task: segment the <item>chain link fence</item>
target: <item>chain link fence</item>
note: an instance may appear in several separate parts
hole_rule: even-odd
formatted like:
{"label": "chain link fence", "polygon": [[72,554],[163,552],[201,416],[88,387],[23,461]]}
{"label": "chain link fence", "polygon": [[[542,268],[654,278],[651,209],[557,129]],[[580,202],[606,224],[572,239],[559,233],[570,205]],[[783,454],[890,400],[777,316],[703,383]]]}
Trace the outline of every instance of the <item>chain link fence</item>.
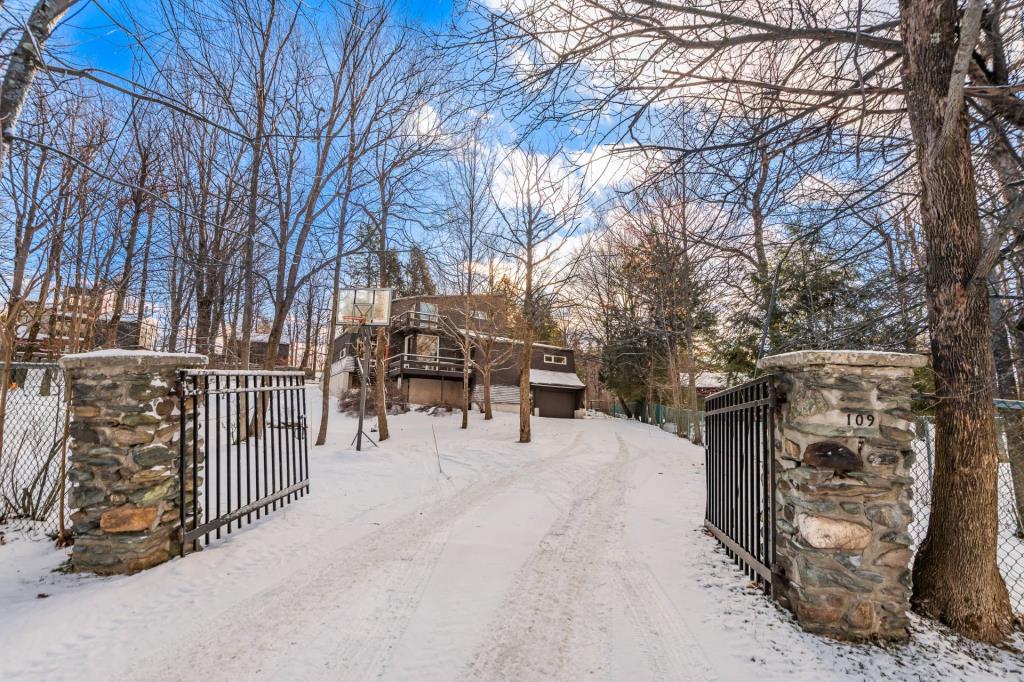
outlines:
{"label": "chain link fence", "polygon": [[53,534],[59,531],[63,474],[65,470],[66,414],[65,391],[63,374],[56,363],[13,363],[0,417],[4,421],[0,441],[0,523],[11,529]]}
{"label": "chain link fence", "polygon": [[692,442],[700,431],[702,441],[703,436],[704,412],[675,407],[654,403],[636,403],[630,405],[630,414],[617,402],[611,402],[606,409],[601,410],[612,416],[623,418],[632,418],[643,423],[654,425],[671,433],[681,433]]}
{"label": "chain link fence", "polygon": [[[1024,498],[1024,401],[996,401],[997,423],[1000,442],[1000,454],[998,492],[998,562],[1010,594],[1011,603],[1016,613],[1024,613]],[[927,530],[932,496],[932,479],[934,471],[935,424],[932,416],[919,416],[917,420],[917,438],[913,444],[916,456],[911,469],[912,479],[912,502],[914,517],[909,530],[915,549],[924,539]]]}

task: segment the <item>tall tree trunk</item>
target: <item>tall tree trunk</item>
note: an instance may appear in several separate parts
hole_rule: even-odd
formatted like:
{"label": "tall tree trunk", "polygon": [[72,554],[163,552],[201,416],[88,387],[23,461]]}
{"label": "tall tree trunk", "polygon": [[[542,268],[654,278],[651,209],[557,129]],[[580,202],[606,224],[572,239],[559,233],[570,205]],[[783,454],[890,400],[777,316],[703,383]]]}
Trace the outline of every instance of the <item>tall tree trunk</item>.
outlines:
{"label": "tall tree trunk", "polygon": [[[143,194],[141,188],[133,191],[132,213],[129,223],[129,229],[128,240],[126,245],[124,262],[116,290],[111,316],[109,320],[104,343],[104,348],[116,348],[120,342],[118,333],[125,301],[132,277],[139,226],[141,222]],[[145,186],[148,174],[148,158],[144,152],[140,157],[140,169],[137,181],[140,188]]]}
{"label": "tall tree trunk", "polygon": [[255,244],[257,232],[259,177],[263,148],[262,138],[263,132],[263,122],[262,90],[257,92],[257,136],[252,146],[252,166],[250,170],[246,224],[246,236],[244,241],[242,278],[244,295],[242,315],[242,332],[240,362],[243,369],[249,369],[251,350],[251,336],[255,319]]}
{"label": "tall tree trunk", "polygon": [[[387,397],[386,386],[386,365],[388,353],[388,333],[386,328],[380,328],[377,333],[376,366],[376,381],[375,392],[377,409],[378,437],[379,441],[388,440],[389,434],[386,401]],[[385,183],[387,179],[382,175],[378,182],[378,194],[381,199],[381,214],[379,218],[378,249],[378,277],[381,288],[397,283],[390,282],[388,263],[387,237],[390,205],[386,200],[387,195]]]}
{"label": "tall tree trunk", "polygon": [[[469,353],[464,345],[464,356],[462,372],[462,414],[461,429],[468,429],[468,415],[470,408],[470,391],[469,387],[470,381],[470,364]],[[468,344],[468,334],[465,342]]]}
{"label": "tall tree trunk", "polygon": [[341,259],[344,235],[344,226],[339,226],[337,247],[338,251],[333,269],[330,319],[327,344],[328,348],[321,376],[321,408],[320,423],[315,445],[325,445],[326,439],[329,415],[331,370],[334,359],[334,341],[337,328],[339,301],[338,293],[340,285],[341,265]]}
{"label": "tall tree trunk", "polygon": [[41,63],[40,59],[46,43],[62,17],[77,0],[39,0],[24,24],[24,30],[7,63],[7,67],[0,90],[0,169],[6,166],[7,135],[13,131],[36,74]]}
{"label": "tall tree trunk", "polygon": [[[306,305],[305,328],[303,342],[303,351],[301,357],[298,362],[298,366],[305,371],[309,362],[311,345],[312,345],[313,329],[319,325],[314,325],[313,317],[314,301],[314,293],[311,284],[310,286],[309,297]],[[315,366],[315,357],[313,363]]]}
{"label": "tall tree trunk", "polygon": [[530,374],[533,346],[532,339],[533,335],[532,327],[528,322],[524,334],[522,356],[521,360],[522,364],[520,378],[519,442],[528,444],[531,440],[531,413],[532,409],[530,383]]}
{"label": "tall tree trunk", "polygon": [[484,420],[489,420],[493,419],[491,396],[491,370],[490,361],[486,360],[487,364],[484,366],[482,379],[483,383],[483,396]]}
{"label": "tall tree trunk", "polygon": [[523,313],[522,356],[522,363],[520,377],[520,409],[519,442],[526,443],[531,442],[531,415],[532,409],[530,383],[530,372],[532,361],[533,339],[536,322],[535,317],[533,282],[533,244],[531,235],[526,248]]}
{"label": "tall tree trunk", "polygon": [[142,332],[145,321],[145,304],[148,293],[149,262],[152,243],[155,207],[151,205],[148,212],[147,231],[146,239],[144,243],[142,264],[140,273],[139,302],[136,321],[138,329],[140,347],[142,344]]}
{"label": "tall tree trunk", "polygon": [[695,445],[703,445],[703,437],[702,426],[699,414],[701,408],[699,395],[697,391],[696,377],[698,371],[694,349],[694,330],[692,309],[688,309],[685,326],[686,350],[686,356],[688,371],[688,401],[691,414],[690,418],[694,426],[691,438],[691,442]]}
{"label": "tall tree trunk", "polygon": [[197,296],[195,331],[196,337],[196,352],[203,355],[210,355],[214,347],[212,340],[214,330],[213,323],[213,308],[214,302],[212,298],[204,292]]}
{"label": "tall tree trunk", "polygon": [[[468,429],[468,417],[470,406],[470,393],[469,388],[472,359],[471,339],[469,329],[471,314],[470,306],[471,301],[468,293],[464,298],[462,350],[463,354],[462,373],[462,416],[461,429]],[[467,267],[468,280],[467,289],[471,288],[472,262]]]}
{"label": "tall tree trunk", "polygon": [[984,278],[974,277],[981,253],[981,230],[964,106],[958,106],[952,125],[944,124],[947,94],[957,46],[958,7],[955,0],[901,0],[901,28],[904,44],[903,80],[921,184],[920,206],[926,242],[926,283],[933,367],[939,399],[936,411],[936,460],[929,527],[913,566],[914,609],[972,638],[990,642],[1003,642],[1013,628],[1008,593],[997,564],[997,450],[992,387],[994,372],[987,290]]}
{"label": "tall tree trunk", "polygon": [[681,374],[679,364],[679,355],[681,350],[675,341],[671,340],[668,345],[669,360],[668,365],[669,380],[671,389],[672,407],[674,414],[673,422],[676,428],[676,434],[678,438],[684,438],[689,434],[684,429],[683,418],[683,407],[684,409]]}
{"label": "tall tree trunk", "polygon": [[389,439],[389,433],[387,415],[387,393],[386,389],[388,350],[388,331],[381,327],[377,332],[377,346],[375,355],[376,363],[376,371],[375,394],[377,410],[378,432],[378,440],[382,441]]}

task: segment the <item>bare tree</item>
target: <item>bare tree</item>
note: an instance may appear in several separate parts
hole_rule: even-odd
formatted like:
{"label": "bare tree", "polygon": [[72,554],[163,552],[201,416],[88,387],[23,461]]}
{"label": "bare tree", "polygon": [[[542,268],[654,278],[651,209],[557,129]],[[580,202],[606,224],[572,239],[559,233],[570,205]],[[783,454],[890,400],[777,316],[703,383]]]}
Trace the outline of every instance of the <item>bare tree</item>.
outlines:
{"label": "bare tree", "polygon": [[568,242],[581,229],[585,206],[585,195],[582,183],[560,156],[544,156],[532,148],[526,147],[513,153],[500,170],[494,198],[499,219],[493,242],[495,250],[514,270],[514,291],[521,309],[521,322],[518,337],[521,347],[519,442],[531,442],[530,418],[532,409],[530,373],[536,331],[558,303],[561,294],[575,267],[577,255],[565,248]]}
{"label": "bare tree", "polygon": [[[483,291],[486,281],[480,270],[494,224],[495,217],[492,199],[496,159],[493,149],[486,146],[482,131],[482,120],[473,121],[462,143],[457,147],[446,172],[443,190],[444,209],[443,214],[445,247],[443,268],[447,279],[456,293],[462,296],[462,320],[445,331],[458,342],[462,357],[462,428],[467,428],[471,401],[470,384],[474,362],[474,350],[481,336],[473,331],[484,331],[482,323],[490,330],[492,321],[479,318],[493,314],[474,294]],[[486,418],[490,419],[490,376],[493,351],[491,339],[482,342],[487,345],[484,396]]]}

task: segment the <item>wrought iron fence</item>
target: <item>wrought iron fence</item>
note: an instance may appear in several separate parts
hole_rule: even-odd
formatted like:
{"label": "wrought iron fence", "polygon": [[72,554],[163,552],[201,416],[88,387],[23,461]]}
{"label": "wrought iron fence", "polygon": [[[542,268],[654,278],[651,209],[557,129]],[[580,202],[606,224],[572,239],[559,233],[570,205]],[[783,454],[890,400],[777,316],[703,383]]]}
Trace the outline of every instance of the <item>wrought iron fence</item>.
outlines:
{"label": "wrought iron fence", "polygon": [[66,410],[63,373],[56,363],[15,363],[10,366],[10,375],[0,412],[3,428],[0,437],[0,523],[6,523],[9,527],[53,534],[59,530],[63,487],[62,482],[65,469]]}
{"label": "wrought iron fence", "polygon": [[[1012,605],[1017,613],[1024,614],[1024,424],[1024,402],[999,400],[996,404],[997,426],[999,431],[1000,449],[998,492],[998,563],[1009,591]],[[934,437],[935,431],[934,417],[920,415],[917,420],[917,438],[914,442],[915,460],[911,467],[913,519],[909,530],[915,549],[924,540],[929,520],[935,459]]]}
{"label": "wrought iron fence", "polygon": [[180,515],[184,535],[182,554],[190,542],[194,549],[236,529],[277,509],[309,492],[308,461],[308,435],[303,372],[187,370],[181,373],[179,397],[182,413],[191,417],[181,421]]}
{"label": "wrought iron fence", "polygon": [[772,566],[775,554],[775,517],[773,472],[774,446],[773,424],[774,390],[767,376],[709,396],[706,401],[706,471],[707,493],[705,526],[719,541],[729,554],[751,579],[759,581],[766,589],[770,589]]}

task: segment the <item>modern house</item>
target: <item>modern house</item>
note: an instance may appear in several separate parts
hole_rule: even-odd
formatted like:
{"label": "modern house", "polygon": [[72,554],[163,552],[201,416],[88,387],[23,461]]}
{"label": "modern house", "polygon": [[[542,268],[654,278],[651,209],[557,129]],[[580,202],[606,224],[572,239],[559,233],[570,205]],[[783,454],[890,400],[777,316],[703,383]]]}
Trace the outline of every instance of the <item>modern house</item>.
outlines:
{"label": "modern house", "polygon": [[[520,370],[522,361],[521,343],[508,337],[507,303],[500,296],[476,295],[470,297],[468,310],[464,296],[439,296],[400,297],[393,301],[386,375],[402,400],[412,403],[459,405],[462,396],[463,344],[466,333],[470,336],[474,363],[470,381],[473,404],[483,409],[483,375],[479,366],[491,365],[491,408],[498,410],[518,411]],[[537,416],[571,418],[582,408],[585,386],[576,374],[573,349],[545,344],[534,344],[530,365],[530,392],[533,411]],[[332,393],[338,394],[353,387],[361,380],[362,339],[351,330],[335,338],[332,371]],[[370,366],[370,381],[376,381],[376,367]]]}

